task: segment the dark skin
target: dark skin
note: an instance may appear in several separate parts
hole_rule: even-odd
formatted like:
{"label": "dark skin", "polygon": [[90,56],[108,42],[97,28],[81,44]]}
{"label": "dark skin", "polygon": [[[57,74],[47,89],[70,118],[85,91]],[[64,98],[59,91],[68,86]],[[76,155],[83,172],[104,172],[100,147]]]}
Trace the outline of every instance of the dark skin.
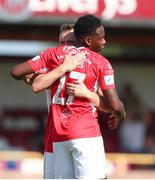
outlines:
{"label": "dark skin", "polygon": [[13,69],[11,71],[11,76],[12,76],[17,80],[25,80],[26,76],[27,75],[33,73],[34,73],[32,69],[28,63],[27,60],[26,62],[19,64],[13,67]]}
{"label": "dark skin", "polygon": [[106,42],[105,39],[105,32],[103,26],[100,26],[100,27],[96,29],[96,33],[95,33],[91,35],[87,36],[84,38],[80,40],[82,44],[86,44],[84,45],[95,52],[98,52],[99,53],[103,50]]}

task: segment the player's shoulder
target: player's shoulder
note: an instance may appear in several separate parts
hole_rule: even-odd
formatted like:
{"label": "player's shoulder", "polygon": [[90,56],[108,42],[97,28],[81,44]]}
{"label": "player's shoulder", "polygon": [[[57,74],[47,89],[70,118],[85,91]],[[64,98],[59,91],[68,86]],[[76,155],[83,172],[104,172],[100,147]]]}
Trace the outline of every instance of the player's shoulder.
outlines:
{"label": "player's shoulder", "polygon": [[60,45],[59,45],[55,47],[50,47],[45,49],[45,50],[41,52],[41,54],[53,56],[54,55],[61,54],[63,51],[64,46]]}
{"label": "player's shoulder", "polygon": [[105,64],[109,62],[107,58],[100,54],[92,51],[90,50],[88,50],[89,54],[89,56],[92,60],[94,63],[105,63]]}

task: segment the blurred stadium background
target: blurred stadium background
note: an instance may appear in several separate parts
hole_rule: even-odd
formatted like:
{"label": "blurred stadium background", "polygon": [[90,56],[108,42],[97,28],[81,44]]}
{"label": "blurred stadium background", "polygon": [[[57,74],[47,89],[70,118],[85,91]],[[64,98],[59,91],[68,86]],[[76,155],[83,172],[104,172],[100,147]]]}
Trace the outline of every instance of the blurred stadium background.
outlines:
{"label": "blurred stadium background", "polygon": [[119,94],[126,107],[127,113],[127,118],[126,122],[122,122],[120,126],[117,130],[112,131],[108,129],[106,119],[106,114],[99,112],[99,119],[107,153],[108,165],[108,173],[110,178],[155,178],[155,85],[155,0],[0,0],[0,178],[42,178],[43,160],[43,140],[44,128],[47,116],[46,99],[45,93],[35,94],[32,91],[24,82],[19,82],[13,79],[10,75],[10,70],[14,65],[29,59],[48,47],[55,47],[58,43],[59,26],[63,23],[74,23],[79,16],[90,13],[102,18],[106,33],[106,38],[107,44],[102,54],[110,60],[115,70],[115,80]]}

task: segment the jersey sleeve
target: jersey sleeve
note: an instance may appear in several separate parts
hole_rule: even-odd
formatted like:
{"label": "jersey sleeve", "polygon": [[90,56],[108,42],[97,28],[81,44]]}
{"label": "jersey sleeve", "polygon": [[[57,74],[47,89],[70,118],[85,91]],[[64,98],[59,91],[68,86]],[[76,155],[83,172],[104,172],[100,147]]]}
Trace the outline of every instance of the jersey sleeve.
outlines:
{"label": "jersey sleeve", "polygon": [[106,62],[105,60],[103,64],[102,62],[102,64],[99,68],[99,75],[98,82],[99,80],[99,85],[102,90],[115,88],[114,77],[114,71],[111,65],[107,59]]}
{"label": "jersey sleeve", "polygon": [[49,63],[51,58],[50,53],[52,49],[47,49],[40,54],[29,60],[28,59],[28,63],[29,63],[31,67],[34,72],[45,73],[47,73],[49,69]]}

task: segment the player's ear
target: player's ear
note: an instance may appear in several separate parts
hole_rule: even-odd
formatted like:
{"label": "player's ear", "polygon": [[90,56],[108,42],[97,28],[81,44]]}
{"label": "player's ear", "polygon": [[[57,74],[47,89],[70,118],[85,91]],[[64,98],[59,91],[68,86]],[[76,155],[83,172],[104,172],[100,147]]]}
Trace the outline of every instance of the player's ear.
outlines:
{"label": "player's ear", "polygon": [[91,42],[91,38],[87,36],[86,38],[85,36],[85,44],[88,46],[90,46]]}

